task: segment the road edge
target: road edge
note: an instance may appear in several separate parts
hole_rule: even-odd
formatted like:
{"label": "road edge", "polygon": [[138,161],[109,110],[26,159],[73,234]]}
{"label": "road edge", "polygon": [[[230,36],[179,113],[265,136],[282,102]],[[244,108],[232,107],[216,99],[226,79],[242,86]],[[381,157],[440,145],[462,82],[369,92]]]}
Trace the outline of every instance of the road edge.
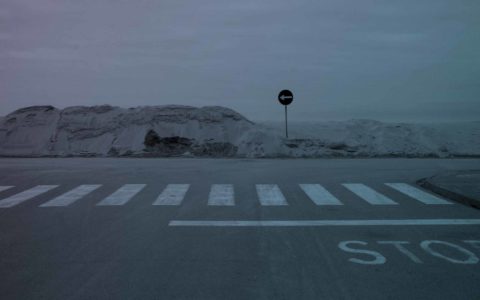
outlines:
{"label": "road edge", "polygon": [[452,191],[435,184],[428,180],[434,177],[429,178],[423,178],[416,181],[416,184],[439,195],[462,204],[473,207],[480,210],[480,201],[472,198]]}

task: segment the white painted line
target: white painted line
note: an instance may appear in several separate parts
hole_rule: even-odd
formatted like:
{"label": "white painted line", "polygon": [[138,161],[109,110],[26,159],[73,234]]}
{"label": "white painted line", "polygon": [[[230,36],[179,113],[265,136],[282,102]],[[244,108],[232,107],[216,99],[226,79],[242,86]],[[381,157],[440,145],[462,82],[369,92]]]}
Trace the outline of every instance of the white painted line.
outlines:
{"label": "white painted line", "polygon": [[400,192],[425,204],[430,205],[438,205],[453,204],[453,203],[443,199],[435,196],[405,183],[386,183],[384,184]]}
{"label": "white painted line", "polygon": [[305,192],[312,201],[317,205],[343,205],[340,201],[329,192],[322,186],[318,184],[300,184],[301,189]]}
{"label": "white painted line", "polygon": [[210,191],[208,201],[208,205],[215,206],[233,206],[235,205],[234,196],[234,189],[232,184],[213,184]]}
{"label": "white painted line", "polygon": [[203,220],[173,220],[169,222],[169,226],[214,227],[300,227],[347,226],[432,226],[455,225],[480,225],[480,219],[406,219],[402,220],[267,220],[233,220],[225,221]]}
{"label": "white painted line", "polygon": [[367,186],[363,184],[351,183],[344,183],[343,185],[352,192],[369,203],[373,205],[394,205],[399,204],[389,198],[379,193]]}
{"label": "white painted line", "polygon": [[7,190],[13,187],[14,186],[0,186],[0,192]]}
{"label": "white painted line", "polygon": [[188,184],[168,184],[166,188],[161,193],[153,204],[154,205],[180,205],[184,198],[188,190],[190,185]]}
{"label": "white painted line", "polygon": [[81,185],[66,193],[55,198],[40,205],[40,207],[56,207],[67,206],[71,204],[90,193],[95,190],[102,186],[98,184],[93,185]]}
{"label": "white painted line", "polygon": [[5,208],[14,206],[37,196],[55,188],[59,186],[57,185],[39,185],[24,191],[15,195],[11,196],[0,201],[0,208]]}
{"label": "white painted line", "polygon": [[285,198],[277,185],[273,184],[257,184],[256,187],[257,194],[259,198],[259,200],[262,206],[279,206],[288,205],[288,204]]}
{"label": "white painted line", "polygon": [[126,184],[120,188],[112,194],[95,205],[99,206],[123,205],[126,203],[138,193],[147,185],[144,184]]}

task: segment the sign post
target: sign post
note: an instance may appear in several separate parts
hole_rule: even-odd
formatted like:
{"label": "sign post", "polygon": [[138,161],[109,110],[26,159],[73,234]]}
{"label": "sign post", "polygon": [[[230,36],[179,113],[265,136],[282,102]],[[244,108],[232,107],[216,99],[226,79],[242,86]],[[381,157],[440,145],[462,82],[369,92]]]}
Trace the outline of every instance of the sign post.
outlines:
{"label": "sign post", "polygon": [[291,91],[287,90],[283,90],[279,93],[278,98],[279,102],[285,107],[285,128],[286,138],[288,138],[288,125],[287,110],[287,106],[292,103],[293,99],[293,94]]}

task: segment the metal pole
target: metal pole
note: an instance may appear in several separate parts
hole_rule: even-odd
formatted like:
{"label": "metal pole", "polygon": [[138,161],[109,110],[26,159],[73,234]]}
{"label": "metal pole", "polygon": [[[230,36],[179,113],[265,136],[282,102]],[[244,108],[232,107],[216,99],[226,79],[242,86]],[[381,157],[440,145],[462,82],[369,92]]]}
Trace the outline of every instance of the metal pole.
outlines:
{"label": "metal pole", "polygon": [[287,105],[285,105],[285,124],[286,138],[288,138],[288,127],[287,122],[288,124],[287,113]]}

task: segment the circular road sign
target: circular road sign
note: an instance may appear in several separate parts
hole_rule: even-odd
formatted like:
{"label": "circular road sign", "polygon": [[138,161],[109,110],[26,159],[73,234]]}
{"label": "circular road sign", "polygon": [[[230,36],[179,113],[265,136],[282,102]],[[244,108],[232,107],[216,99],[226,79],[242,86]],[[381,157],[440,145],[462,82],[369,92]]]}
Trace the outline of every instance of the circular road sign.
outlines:
{"label": "circular road sign", "polygon": [[293,99],[293,93],[289,90],[283,90],[279,93],[278,98],[279,102],[283,105],[288,105],[292,103]]}

